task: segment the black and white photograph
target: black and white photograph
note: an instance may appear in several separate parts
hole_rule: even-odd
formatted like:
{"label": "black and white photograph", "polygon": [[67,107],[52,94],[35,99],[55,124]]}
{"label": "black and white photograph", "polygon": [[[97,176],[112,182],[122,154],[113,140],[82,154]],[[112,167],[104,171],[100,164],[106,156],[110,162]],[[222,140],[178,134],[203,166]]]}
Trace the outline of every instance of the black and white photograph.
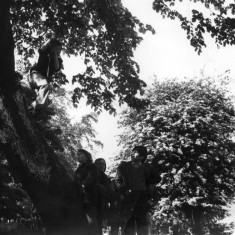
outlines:
{"label": "black and white photograph", "polygon": [[235,235],[235,0],[0,0],[0,65],[1,69],[0,84],[0,235]]}

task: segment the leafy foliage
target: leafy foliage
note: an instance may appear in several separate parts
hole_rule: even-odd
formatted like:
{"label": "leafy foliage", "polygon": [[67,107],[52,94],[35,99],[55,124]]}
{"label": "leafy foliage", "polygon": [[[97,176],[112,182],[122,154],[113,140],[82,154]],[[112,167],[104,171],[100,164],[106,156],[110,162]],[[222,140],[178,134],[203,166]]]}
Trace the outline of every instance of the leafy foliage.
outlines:
{"label": "leafy foliage", "polygon": [[13,177],[10,171],[10,168],[6,159],[2,153],[0,151],[0,188],[1,192],[0,197],[0,217],[6,219],[29,219],[33,216],[35,212],[35,208],[34,208],[30,199],[28,195],[23,189],[21,184],[16,182]]}
{"label": "leafy foliage", "polygon": [[[112,102],[119,97],[119,104],[127,103],[130,107],[141,108],[149,102],[136,97],[137,93],[143,94],[143,89],[146,85],[143,81],[139,79],[139,66],[133,59],[133,52],[142,40],[140,33],[144,33],[147,31],[154,33],[154,29],[149,25],[144,25],[125,8],[123,6],[121,0],[113,2],[106,0],[93,0],[79,1],[57,0],[50,1],[40,0],[30,2],[22,0],[13,0],[11,6],[11,17],[15,41],[20,54],[27,58],[34,56],[36,47],[37,49],[49,35],[56,35],[63,43],[63,49],[66,54],[71,55],[83,55],[86,68],[85,73],[73,75],[73,83],[77,84],[73,94],[73,102],[78,103],[81,97],[86,96],[88,104],[95,108],[96,111],[101,111],[102,107],[114,114],[115,110]],[[213,37],[218,45],[233,45],[235,41],[234,35],[235,21],[232,16],[235,11],[235,4],[228,4],[224,1],[198,0],[190,1],[190,8],[192,5],[192,11],[186,15],[179,10],[180,5],[185,6],[185,2],[173,0],[153,0],[153,9],[164,17],[168,17],[172,19],[178,19],[181,23],[182,29],[186,31],[190,43],[198,53],[201,53],[202,47],[206,46],[204,35],[207,31]],[[204,10],[197,10],[202,5]]]}
{"label": "leafy foliage", "polygon": [[[77,103],[84,94],[87,98],[87,103],[96,109],[96,111],[101,111],[102,107],[114,114],[115,110],[113,104],[114,98],[119,98],[119,104],[127,103],[131,107],[140,108],[149,103],[145,100],[136,97],[139,92],[143,94],[143,89],[146,85],[143,81],[139,79],[139,66],[133,59],[133,52],[142,39],[139,33],[144,33],[150,31],[154,33],[154,29],[149,25],[144,25],[125,8],[123,6],[121,0],[112,2],[109,0],[93,0],[79,1],[57,0],[50,1],[40,0],[30,2],[22,0],[13,0],[11,3],[11,18],[16,45],[20,53],[25,57],[32,57],[35,53],[35,49],[39,47],[48,36],[55,35],[63,42],[63,49],[66,54],[71,55],[83,55],[86,67],[86,71],[82,74],[73,75],[73,83],[77,84],[73,96],[73,102]],[[165,17],[175,20],[180,20],[182,29],[186,31],[190,43],[199,54],[206,45],[204,38],[204,33],[209,33],[211,37],[215,38],[216,45],[234,45],[234,41],[235,20],[233,17],[235,10],[235,4],[224,1],[199,0],[189,1],[189,5],[192,10],[186,14],[182,13],[179,6],[185,6],[186,2],[173,0],[153,0],[153,10]]]}
{"label": "leafy foliage", "polygon": [[199,80],[181,81],[173,80],[175,81],[155,82],[152,88],[148,90],[147,95],[151,102],[147,108],[140,112],[130,109],[124,111],[119,124],[124,128],[124,132],[120,137],[120,141],[127,150],[132,149],[134,145],[139,144],[145,145],[148,148],[153,159],[153,164],[159,169],[162,179],[156,190],[161,193],[161,198],[156,206],[154,214],[155,219],[162,221],[162,225],[158,223],[159,229],[169,225],[169,218],[176,218],[194,229],[194,234],[201,234],[204,228],[212,229],[217,221],[223,219],[226,215],[226,211],[223,206],[228,205],[234,196],[235,192],[235,174],[234,170],[235,158],[235,144],[233,140],[235,127],[234,122],[235,112],[231,97],[228,96],[225,86],[221,85],[224,81],[218,85],[211,79],[201,79]]}
{"label": "leafy foliage", "polygon": [[36,122],[40,131],[49,144],[55,151],[69,162],[71,166],[75,166],[75,158],[78,148],[83,148],[86,146],[93,150],[95,146],[103,147],[102,143],[96,139],[96,132],[93,126],[93,124],[97,122],[98,118],[96,113],[91,113],[82,116],[80,121],[72,122],[68,112],[68,110],[72,108],[72,103],[69,98],[70,94],[65,89],[59,88],[55,88],[53,94],[53,102],[50,107],[44,110],[44,112],[39,112],[39,114],[44,115],[44,117],[36,115],[33,116],[36,117]]}
{"label": "leafy foliage", "polygon": [[[72,103],[69,98],[70,95],[64,89],[58,88],[53,93],[53,104],[42,112],[32,114],[31,119],[35,124],[40,134],[53,150],[56,152],[59,159],[70,173],[72,176],[73,172],[72,168],[76,167],[76,158],[77,149],[85,146],[86,144],[91,150],[96,146],[101,147],[103,146],[101,142],[96,139],[96,133],[92,124],[97,122],[97,115],[94,113],[83,115],[80,122],[77,121],[73,123],[71,121],[68,114],[68,108],[72,108]],[[15,219],[19,218],[30,219],[36,212],[36,211],[27,193],[25,192],[20,183],[16,182],[15,177],[11,174],[10,167],[5,157],[0,153],[0,189],[1,193],[0,198],[0,216],[6,219]],[[4,140],[4,136],[2,132],[0,136],[3,142]],[[35,167],[32,164],[31,167]]]}
{"label": "leafy foliage", "polygon": [[147,102],[135,97],[138,91],[142,92],[142,88],[147,85],[143,81],[138,78],[139,67],[133,59],[133,51],[142,39],[139,35],[138,30],[143,33],[149,30],[154,32],[151,26],[142,24],[137,18],[133,17],[129,11],[123,7],[120,0],[112,4],[109,0],[101,1],[102,0],[74,1],[61,0],[45,1],[45,0],[29,2],[22,0],[13,0],[11,8],[11,17],[13,28],[14,36],[19,53],[26,57],[32,57],[35,53],[35,48],[39,48],[45,38],[52,33],[56,35],[62,42],[64,52],[69,55],[76,55],[80,54],[84,56],[84,62],[87,66],[84,74],[78,74],[73,77],[73,82],[78,83],[78,87],[74,91],[73,100],[76,104],[85,93],[89,104],[99,110],[103,107],[113,113],[115,110],[111,102],[118,96],[120,105],[125,102],[132,106],[140,107]]}
{"label": "leafy foliage", "polygon": [[153,5],[153,9],[164,17],[167,17],[174,20],[177,19],[181,22],[182,29],[186,31],[187,37],[190,41],[190,43],[200,55],[202,51],[202,47],[206,46],[204,38],[205,32],[209,33],[212,38],[215,38],[215,42],[219,45],[225,46],[228,45],[234,45],[234,40],[235,20],[233,16],[235,12],[235,4],[228,1],[213,0],[199,0],[189,1],[187,6],[193,7],[192,8],[191,12],[186,14],[181,13],[178,9],[180,4],[184,6],[185,2],[181,0],[179,2],[175,0],[154,0]]}

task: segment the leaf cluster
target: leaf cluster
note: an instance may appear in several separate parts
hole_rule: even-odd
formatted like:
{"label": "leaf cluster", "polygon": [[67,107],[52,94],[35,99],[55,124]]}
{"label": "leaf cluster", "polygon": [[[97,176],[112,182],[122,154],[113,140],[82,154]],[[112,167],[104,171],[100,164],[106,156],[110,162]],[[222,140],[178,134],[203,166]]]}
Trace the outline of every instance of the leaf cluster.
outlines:
{"label": "leaf cluster", "polygon": [[35,49],[40,47],[47,37],[54,35],[63,43],[63,52],[69,55],[83,55],[86,67],[86,71],[82,74],[73,75],[73,83],[77,83],[77,87],[74,91],[73,99],[74,103],[78,103],[81,97],[85,95],[90,105],[100,111],[104,108],[114,114],[113,101],[119,97],[119,105],[125,102],[132,107],[142,107],[146,102],[136,97],[136,94],[142,91],[146,85],[143,81],[139,79],[139,67],[133,59],[133,52],[142,39],[139,34],[148,31],[154,32],[153,28],[149,25],[144,25],[125,8],[122,5],[120,0],[113,2],[106,0],[71,1],[65,0],[55,0],[51,1],[39,0],[35,1],[13,0],[11,7],[11,18],[15,42],[19,52],[24,57],[31,57],[35,55]]}
{"label": "leaf cluster", "polygon": [[[189,39],[191,44],[199,54],[202,52],[202,48],[206,46],[204,35],[206,33],[210,34],[211,37],[215,39],[216,44],[224,46],[229,45],[234,45],[235,39],[234,41],[235,19],[230,15],[234,15],[235,11],[235,4],[224,1],[217,0],[213,1],[209,0],[190,0],[188,4],[193,8],[190,13],[191,16],[185,15],[178,10],[175,6],[185,4],[185,2],[181,0],[180,1],[172,0],[155,0],[153,3],[153,9],[163,17],[167,17],[173,20],[178,19],[181,24],[181,28],[186,31],[187,35],[187,39]],[[196,5],[201,5],[200,11]]]}

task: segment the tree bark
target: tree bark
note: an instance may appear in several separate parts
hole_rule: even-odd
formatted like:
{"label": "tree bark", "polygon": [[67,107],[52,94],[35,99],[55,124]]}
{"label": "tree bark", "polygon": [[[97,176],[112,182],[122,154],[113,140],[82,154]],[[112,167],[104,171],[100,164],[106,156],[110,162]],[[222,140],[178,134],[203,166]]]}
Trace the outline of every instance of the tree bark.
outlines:
{"label": "tree bark", "polygon": [[10,1],[6,0],[1,0],[0,3],[0,56],[0,63],[2,70],[1,69],[1,74],[0,85],[5,88],[11,86],[8,86],[12,81],[13,76],[14,72],[14,44],[11,27],[10,23],[9,16]]}
{"label": "tree bark", "polygon": [[17,81],[14,69],[14,44],[9,17],[10,0],[0,0],[0,56],[1,73],[0,84],[0,151],[8,161],[14,177],[20,181],[23,187],[28,193],[44,224],[48,229],[49,233],[58,234],[66,234],[70,235],[75,234],[86,234],[86,223],[80,193],[74,185],[73,177],[66,167],[65,163],[57,157],[55,153],[40,135],[33,122],[29,119],[27,111],[24,105],[23,95],[19,86],[17,86]]}

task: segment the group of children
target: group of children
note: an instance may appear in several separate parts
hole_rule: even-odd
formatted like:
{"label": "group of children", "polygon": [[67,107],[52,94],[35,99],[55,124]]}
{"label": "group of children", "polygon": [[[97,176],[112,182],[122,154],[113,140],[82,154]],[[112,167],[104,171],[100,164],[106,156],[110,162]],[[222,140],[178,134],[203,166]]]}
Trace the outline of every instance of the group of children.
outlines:
{"label": "group of children", "polygon": [[83,202],[88,228],[88,234],[92,235],[103,234],[106,227],[108,230],[109,234],[118,234],[132,235],[136,234],[141,235],[146,235],[150,234],[149,223],[149,201],[150,197],[149,190],[150,185],[158,183],[160,180],[158,173],[154,167],[146,162],[147,154],[147,149],[143,146],[136,146],[132,152],[130,161],[121,162],[117,169],[116,177],[112,180],[105,174],[106,164],[105,160],[101,158],[97,159],[93,163],[91,154],[87,151],[83,149],[79,149],[77,155],[78,166],[75,172],[74,177],[77,186],[82,194]]}
{"label": "group of children", "polygon": [[[74,177],[76,185],[81,193],[81,197],[83,201],[83,205],[88,227],[88,234],[93,235],[101,235],[103,228],[108,227],[109,233],[114,235],[122,232],[126,235],[146,235],[150,233],[149,224],[149,212],[150,186],[159,182],[160,180],[159,174],[153,165],[146,163],[147,155],[147,149],[143,146],[135,146],[132,151],[131,161],[121,162],[117,169],[116,177],[112,180],[105,173],[106,167],[106,163],[104,159],[97,159],[93,162],[91,154],[87,151],[83,149],[78,149],[77,156],[78,166],[75,172]],[[62,44],[57,40],[51,37],[39,50],[39,57],[37,63],[31,68],[29,76],[26,82],[30,90],[35,91],[36,99],[31,105],[34,110],[39,107],[44,107],[48,106],[48,98],[50,91],[51,76],[64,67],[60,55]]]}

